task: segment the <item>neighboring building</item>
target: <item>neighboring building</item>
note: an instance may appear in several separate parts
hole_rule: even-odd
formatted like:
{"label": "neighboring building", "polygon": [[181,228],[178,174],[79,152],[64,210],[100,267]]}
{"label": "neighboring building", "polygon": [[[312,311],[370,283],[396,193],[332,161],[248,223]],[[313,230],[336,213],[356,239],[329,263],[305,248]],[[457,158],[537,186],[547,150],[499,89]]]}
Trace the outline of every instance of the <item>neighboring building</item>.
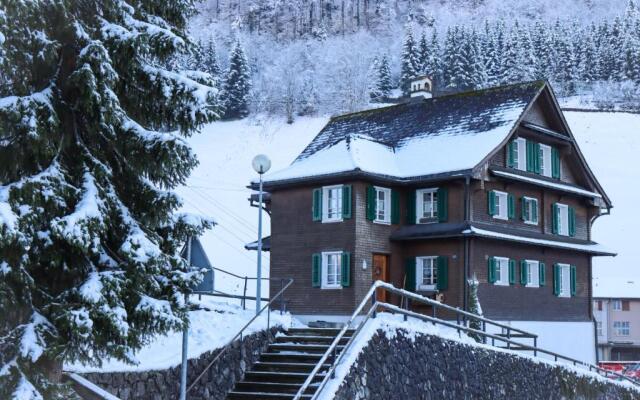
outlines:
{"label": "neighboring building", "polygon": [[540,345],[587,361],[595,361],[595,341],[592,315],[591,266],[592,256],[613,255],[591,240],[592,221],[611,208],[611,202],[589,168],[572,135],[549,84],[539,81],[427,99],[413,98],[405,104],[339,116],[332,119],[288,168],[264,175],[264,188],[270,193],[271,233],[270,242],[271,278],[295,278],[287,294],[289,309],[303,320],[344,320],[362,299],[374,281],[379,279],[432,297],[439,296],[446,304],[467,309],[467,279],[475,275],[480,283],[478,293],[484,315],[541,334]]}
{"label": "neighboring building", "polygon": [[620,283],[610,287],[594,287],[594,316],[596,321],[598,352],[598,360],[603,361],[640,361],[640,284],[630,281],[631,282]]}

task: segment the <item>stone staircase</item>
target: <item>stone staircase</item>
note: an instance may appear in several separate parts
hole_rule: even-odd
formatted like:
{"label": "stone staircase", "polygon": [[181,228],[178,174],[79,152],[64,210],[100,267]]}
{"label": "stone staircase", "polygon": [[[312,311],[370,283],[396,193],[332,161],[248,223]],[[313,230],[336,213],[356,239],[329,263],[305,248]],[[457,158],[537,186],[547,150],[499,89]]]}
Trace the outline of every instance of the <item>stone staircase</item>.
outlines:
{"label": "stone staircase", "polygon": [[[341,329],[333,328],[291,328],[286,333],[279,335],[273,343],[260,356],[259,360],[246,372],[244,377],[227,396],[227,400],[287,400],[293,398],[338,334]],[[301,399],[311,399],[319,384],[325,376],[330,364],[323,365],[313,382]],[[337,348],[336,357],[343,350],[344,346],[353,334],[353,330],[349,330],[341,340]]]}

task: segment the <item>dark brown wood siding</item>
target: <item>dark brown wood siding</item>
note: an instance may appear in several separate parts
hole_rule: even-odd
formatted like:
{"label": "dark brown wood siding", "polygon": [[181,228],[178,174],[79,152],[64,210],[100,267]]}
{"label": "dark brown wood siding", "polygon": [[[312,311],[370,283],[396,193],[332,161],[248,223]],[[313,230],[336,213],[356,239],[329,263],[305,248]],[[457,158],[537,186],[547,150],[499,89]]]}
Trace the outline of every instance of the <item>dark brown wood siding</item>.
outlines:
{"label": "dark brown wood siding", "polygon": [[[471,240],[471,274],[475,273],[480,283],[478,294],[480,303],[485,316],[492,319],[505,320],[582,321],[591,320],[590,307],[591,290],[590,283],[590,257],[585,254],[574,252],[477,238]],[[516,271],[517,285],[501,286],[488,283],[488,257],[506,257],[518,260]],[[553,293],[553,267],[554,263],[564,263],[576,265],[576,296],[568,298],[557,297]],[[546,269],[546,286],[538,288],[531,288],[520,285],[519,280],[520,267],[518,262],[523,259],[528,259],[544,261]]]}

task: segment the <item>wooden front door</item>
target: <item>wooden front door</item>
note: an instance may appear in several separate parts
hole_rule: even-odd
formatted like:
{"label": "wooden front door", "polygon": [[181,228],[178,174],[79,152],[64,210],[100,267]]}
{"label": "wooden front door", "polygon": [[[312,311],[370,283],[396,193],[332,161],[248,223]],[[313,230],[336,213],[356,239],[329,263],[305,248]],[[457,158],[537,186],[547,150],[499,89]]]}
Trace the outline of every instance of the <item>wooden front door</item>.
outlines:
{"label": "wooden front door", "polygon": [[[380,280],[386,282],[390,282],[389,263],[389,255],[375,254],[373,256],[373,266],[372,274],[374,282]],[[378,301],[385,302],[387,301],[387,291],[383,289],[377,289],[377,296]]]}

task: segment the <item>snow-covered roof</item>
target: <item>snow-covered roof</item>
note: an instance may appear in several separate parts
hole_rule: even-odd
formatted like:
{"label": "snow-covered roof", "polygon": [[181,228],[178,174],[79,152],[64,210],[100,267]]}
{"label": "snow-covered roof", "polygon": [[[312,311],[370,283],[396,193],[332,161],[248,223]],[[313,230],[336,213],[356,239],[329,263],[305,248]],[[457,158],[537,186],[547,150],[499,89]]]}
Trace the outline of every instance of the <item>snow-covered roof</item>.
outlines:
{"label": "snow-covered roof", "polygon": [[535,184],[536,185],[558,190],[594,198],[602,198],[602,196],[598,193],[586,190],[572,185],[556,182],[552,182],[542,179],[531,177],[509,172],[497,170],[493,169],[492,172],[494,175],[511,179]]}
{"label": "snow-covered roof", "polygon": [[469,170],[474,168],[509,136],[528,106],[544,88],[544,82],[526,83],[409,102],[403,104],[335,117],[322,130],[289,167],[265,175],[264,180],[269,183],[357,171],[402,179]]}
{"label": "snow-covered roof", "polygon": [[518,242],[550,247],[588,252],[599,255],[616,255],[605,247],[597,243],[577,243],[535,238],[520,235],[510,234],[483,229],[472,226],[463,232],[463,234],[510,241]]}
{"label": "snow-covered roof", "polygon": [[629,299],[640,299],[640,281],[621,277],[599,277],[593,279],[593,298],[607,298],[620,299],[624,298]]}

